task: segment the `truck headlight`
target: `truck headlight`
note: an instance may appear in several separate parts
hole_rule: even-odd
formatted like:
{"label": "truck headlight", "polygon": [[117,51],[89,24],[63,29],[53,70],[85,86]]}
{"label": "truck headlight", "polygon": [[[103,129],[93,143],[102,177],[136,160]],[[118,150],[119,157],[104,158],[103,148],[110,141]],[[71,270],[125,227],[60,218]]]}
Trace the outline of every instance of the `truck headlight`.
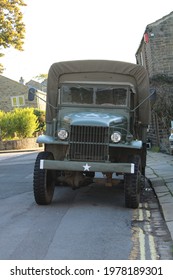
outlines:
{"label": "truck headlight", "polygon": [[114,132],[111,136],[111,138],[112,142],[117,143],[121,140],[121,133],[119,132]]}
{"label": "truck headlight", "polygon": [[64,140],[68,137],[68,132],[64,129],[60,129],[57,134],[59,138],[59,139]]}

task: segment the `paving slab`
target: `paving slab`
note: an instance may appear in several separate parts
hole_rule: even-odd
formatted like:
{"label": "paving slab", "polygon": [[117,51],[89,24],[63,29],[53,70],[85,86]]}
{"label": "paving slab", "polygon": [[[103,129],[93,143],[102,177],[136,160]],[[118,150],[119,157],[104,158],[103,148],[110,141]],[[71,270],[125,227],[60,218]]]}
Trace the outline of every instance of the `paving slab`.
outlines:
{"label": "paving slab", "polygon": [[162,186],[152,184],[152,185],[154,188],[155,192],[159,194],[160,193],[166,193],[170,194],[170,193],[166,185],[160,185]]}
{"label": "paving slab", "polygon": [[165,203],[172,203],[172,199],[173,200],[171,195],[169,194],[171,193],[157,193],[158,199],[160,204]]}
{"label": "paving slab", "polygon": [[172,241],[173,239],[173,221],[169,222],[168,220],[167,225],[167,226],[171,235]]}
{"label": "paving slab", "polygon": [[168,222],[172,221],[173,223],[173,211],[172,213],[173,207],[173,202],[171,203],[162,203],[161,205],[162,211],[166,222],[167,220],[167,222],[170,221]]}

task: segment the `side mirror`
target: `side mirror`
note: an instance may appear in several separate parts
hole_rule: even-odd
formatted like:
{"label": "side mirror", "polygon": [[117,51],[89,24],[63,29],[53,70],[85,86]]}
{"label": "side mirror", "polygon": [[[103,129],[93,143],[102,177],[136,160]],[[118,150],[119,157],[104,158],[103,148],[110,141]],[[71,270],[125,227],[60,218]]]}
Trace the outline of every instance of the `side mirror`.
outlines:
{"label": "side mirror", "polygon": [[35,95],[37,91],[35,88],[30,88],[28,92],[28,99],[29,101],[33,101],[35,97]]}

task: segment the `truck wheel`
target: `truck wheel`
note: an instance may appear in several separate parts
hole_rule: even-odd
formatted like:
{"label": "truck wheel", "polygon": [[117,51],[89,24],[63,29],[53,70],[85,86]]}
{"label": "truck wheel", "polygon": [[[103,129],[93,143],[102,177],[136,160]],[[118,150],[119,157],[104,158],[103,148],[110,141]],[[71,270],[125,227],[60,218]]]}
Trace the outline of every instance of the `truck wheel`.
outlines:
{"label": "truck wheel", "polygon": [[139,156],[135,156],[132,162],[135,164],[135,170],[134,174],[125,174],[124,178],[124,182],[125,200],[125,206],[129,208],[134,208],[132,209],[138,208],[140,199],[140,192],[141,174],[141,160]]}
{"label": "truck wheel", "polygon": [[34,178],[33,183],[34,195],[36,203],[40,205],[46,205],[51,203],[53,197],[55,184],[54,181],[54,173],[56,173],[52,170],[40,169],[40,160],[44,159],[45,160],[49,159],[50,160],[54,160],[52,153],[48,152],[40,152],[37,157],[35,162],[34,171]]}

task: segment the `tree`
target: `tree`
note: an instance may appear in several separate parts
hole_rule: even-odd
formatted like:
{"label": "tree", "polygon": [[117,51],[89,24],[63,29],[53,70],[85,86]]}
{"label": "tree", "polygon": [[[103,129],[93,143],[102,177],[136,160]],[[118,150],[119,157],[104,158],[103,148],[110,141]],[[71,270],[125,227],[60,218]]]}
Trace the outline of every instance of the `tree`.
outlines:
{"label": "tree", "polygon": [[49,74],[42,74],[44,73],[40,74],[34,77],[39,80],[43,80],[47,79],[48,75]]}
{"label": "tree", "polygon": [[[24,42],[25,32],[25,25],[23,22],[23,15],[21,11],[21,7],[26,5],[23,0],[0,0],[0,50],[3,49],[11,47],[11,46],[18,50],[22,51],[23,49],[22,47]],[[1,63],[0,65],[0,73],[4,72],[3,71],[3,67]],[[2,57],[4,53],[0,53],[0,57]]]}

